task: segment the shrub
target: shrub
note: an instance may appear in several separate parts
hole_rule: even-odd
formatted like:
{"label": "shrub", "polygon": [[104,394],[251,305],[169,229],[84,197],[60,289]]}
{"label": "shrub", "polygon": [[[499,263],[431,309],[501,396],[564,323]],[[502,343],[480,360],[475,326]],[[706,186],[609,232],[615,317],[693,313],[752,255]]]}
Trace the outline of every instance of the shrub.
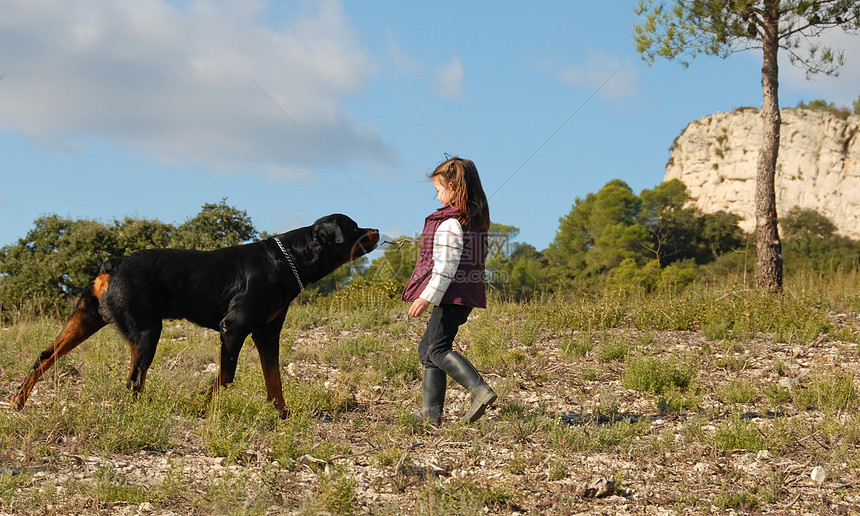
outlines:
{"label": "shrub", "polygon": [[854,373],[845,374],[839,373],[818,372],[811,377],[802,388],[794,392],[794,404],[803,409],[817,409],[822,410],[827,414],[833,414],[837,412],[856,408],[858,404],[858,391],[854,384]]}
{"label": "shrub", "polygon": [[717,392],[722,402],[729,404],[747,404],[751,403],[757,399],[758,393],[754,384],[748,381],[740,380],[732,380],[717,387]]}
{"label": "shrub", "polygon": [[628,356],[625,362],[625,370],[622,377],[622,384],[627,388],[638,391],[647,392],[658,395],[671,388],[685,390],[691,387],[698,371],[694,362],[688,358],[683,358],[677,354],[665,358],[653,357],[637,354]]}

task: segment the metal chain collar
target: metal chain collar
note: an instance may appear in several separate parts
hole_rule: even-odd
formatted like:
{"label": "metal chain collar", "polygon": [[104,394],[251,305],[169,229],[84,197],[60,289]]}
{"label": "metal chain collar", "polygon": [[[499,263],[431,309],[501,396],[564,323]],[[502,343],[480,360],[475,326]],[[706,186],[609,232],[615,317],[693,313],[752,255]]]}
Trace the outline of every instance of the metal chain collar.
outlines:
{"label": "metal chain collar", "polygon": [[280,240],[274,237],[272,238],[276,243],[285,256],[292,270],[300,288],[300,292],[304,290],[304,286],[297,271],[297,269],[291,257]]}

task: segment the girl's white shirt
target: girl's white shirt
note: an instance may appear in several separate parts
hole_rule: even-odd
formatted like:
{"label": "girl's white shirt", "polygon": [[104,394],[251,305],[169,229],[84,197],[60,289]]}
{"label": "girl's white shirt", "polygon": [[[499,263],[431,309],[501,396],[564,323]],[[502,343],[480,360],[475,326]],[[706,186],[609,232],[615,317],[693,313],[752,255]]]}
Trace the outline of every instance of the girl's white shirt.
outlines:
{"label": "girl's white shirt", "polygon": [[432,255],[434,263],[429,283],[419,296],[434,305],[438,306],[455,275],[458,269],[464,246],[463,232],[460,222],[455,218],[448,218],[440,224],[434,234]]}

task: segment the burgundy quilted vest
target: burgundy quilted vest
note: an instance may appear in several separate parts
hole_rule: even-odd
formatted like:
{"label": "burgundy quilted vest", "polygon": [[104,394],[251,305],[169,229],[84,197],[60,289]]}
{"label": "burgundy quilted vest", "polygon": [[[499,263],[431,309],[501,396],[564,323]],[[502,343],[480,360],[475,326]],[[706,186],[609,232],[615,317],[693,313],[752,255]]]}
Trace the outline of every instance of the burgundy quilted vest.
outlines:
{"label": "burgundy quilted vest", "polygon": [[[488,250],[488,237],[486,231],[479,231],[471,221],[463,226],[464,247],[458,269],[442,299],[441,304],[458,304],[478,308],[486,308],[485,264]],[[456,206],[448,206],[437,210],[426,218],[421,238],[419,254],[413,274],[403,290],[402,299],[410,302],[417,299],[429,283],[434,263],[432,253],[435,232],[441,223],[448,219],[457,217],[459,211]]]}

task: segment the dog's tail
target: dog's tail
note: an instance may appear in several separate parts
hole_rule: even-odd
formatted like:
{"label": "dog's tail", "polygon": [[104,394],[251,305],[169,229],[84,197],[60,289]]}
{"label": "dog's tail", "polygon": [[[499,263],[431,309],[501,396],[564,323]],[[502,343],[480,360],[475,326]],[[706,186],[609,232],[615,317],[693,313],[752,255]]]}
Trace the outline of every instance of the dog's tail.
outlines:
{"label": "dog's tail", "polygon": [[99,312],[100,297],[109,289],[110,271],[116,267],[118,260],[109,260],[102,267],[98,276],[86,286],[73,313],[65,324],[61,332],[51,345],[40,354],[28,375],[17,391],[13,398],[13,408],[22,409],[33,387],[43,374],[60,358],[72,350],[108,323]]}
{"label": "dog's tail", "polygon": [[123,256],[111,258],[102,264],[99,274],[110,274],[117,269],[117,268],[123,260]]}

